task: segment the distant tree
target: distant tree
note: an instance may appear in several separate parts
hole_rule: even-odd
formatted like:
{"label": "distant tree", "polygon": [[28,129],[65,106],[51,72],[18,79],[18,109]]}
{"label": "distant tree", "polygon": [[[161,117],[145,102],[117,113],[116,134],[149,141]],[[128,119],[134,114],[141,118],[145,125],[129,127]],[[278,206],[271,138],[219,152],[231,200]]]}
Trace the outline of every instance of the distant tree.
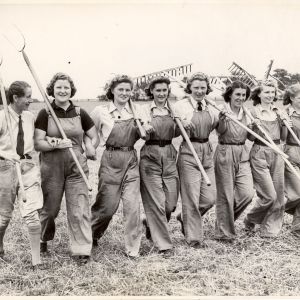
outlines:
{"label": "distant tree", "polygon": [[272,76],[278,79],[279,84],[279,88],[284,89],[285,87],[295,83],[300,82],[300,74],[298,73],[293,73],[295,74],[289,73],[287,70],[280,68],[274,70]]}

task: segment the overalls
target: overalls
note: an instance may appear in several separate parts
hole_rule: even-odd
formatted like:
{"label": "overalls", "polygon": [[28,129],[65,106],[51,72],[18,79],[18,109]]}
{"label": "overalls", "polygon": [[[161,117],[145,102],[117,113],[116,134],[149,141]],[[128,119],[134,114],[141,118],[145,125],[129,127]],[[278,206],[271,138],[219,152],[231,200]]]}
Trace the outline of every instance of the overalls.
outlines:
{"label": "overalls", "polygon": [[190,131],[190,137],[194,148],[207,174],[211,181],[211,186],[207,186],[207,185],[185,140],[181,145],[178,160],[178,168],[180,179],[180,190],[182,202],[182,213],[185,235],[186,239],[188,243],[195,242],[200,242],[203,240],[202,217],[215,203],[216,193],[214,168],[213,159],[213,149],[211,144],[208,140],[209,135],[214,128],[211,116],[207,109],[202,111],[194,111],[191,121],[195,126],[195,130]]}
{"label": "overalls", "polygon": [[[278,235],[281,229],[282,225],[284,210],[284,162],[280,155],[276,153],[269,147],[256,142],[255,141],[250,152],[250,163],[255,187],[258,198],[254,206],[247,215],[246,219],[250,222],[256,224],[260,224],[260,228],[261,236],[266,237],[273,237]],[[260,120],[262,126],[272,139],[272,140],[280,142],[280,129],[281,131],[280,121],[277,119],[273,121]],[[264,136],[258,129],[256,131],[259,135]]]}
{"label": "overalls", "polygon": [[[179,179],[176,164],[177,152],[171,142],[175,134],[175,126],[173,118],[169,115],[163,116],[154,116],[151,112],[151,124],[156,132],[150,134],[150,144],[145,144],[141,150],[140,170],[141,180],[141,194],[144,207],[153,242],[157,246],[159,250],[166,250],[172,248],[172,244],[168,229],[168,222],[171,217],[171,213],[175,211],[179,192]],[[151,144],[151,141],[157,142],[159,141],[164,142],[168,141],[168,144],[162,145]]]}
{"label": "overalls", "polygon": [[137,155],[136,151],[133,147],[135,143],[139,138],[136,126],[132,118],[127,120],[115,120],[113,128],[106,142],[106,150],[104,150],[98,175],[99,177],[98,191],[95,202],[92,207],[92,223],[93,239],[98,239],[103,235],[109,224],[113,216],[117,210],[121,199],[123,203],[123,209],[125,233],[124,233],[126,253],[131,256],[137,256],[139,251],[142,231],[141,229],[139,197],[140,191],[140,181]]}
{"label": "overalls", "polygon": [[[249,150],[245,144],[247,137],[247,131],[240,126],[229,119],[225,119],[226,124],[226,128],[225,132],[220,134],[219,139],[219,144],[217,145],[214,157],[215,165],[215,174],[217,190],[216,211],[216,238],[223,239],[230,239],[235,238],[235,233],[234,222],[246,208],[251,201],[254,195],[252,175],[249,160]],[[247,121],[244,113],[241,123],[247,125]]]}
{"label": "overalls", "polygon": [[[70,239],[70,246],[72,255],[90,255],[92,245],[92,241],[90,205],[87,186],[82,177],[71,155],[69,149],[58,149],[48,152],[41,152],[41,167],[42,187],[44,198],[44,205],[40,214],[42,229],[41,240],[45,242],[53,239],[55,232],[55,219],[59,212],[64,191],[65,193],[66,205]],[[60,118],[59,120],[67,137],[72,140],[73,149],[84,172],[88,177],[88,171],[87,160],[83,153],[82,145],[83,133],[80,114],[72,118]],[[54,137],[61,137],[57,127],[51,115],[49,113],[47,133],[47,136]]]}
{"label": "overalls", "polygon": [[[296,176],[290,169],[286,164],[285,171],[285,193],[287,198],[287,202],[285,207],[285,211],[293,216],[292,226],[291,230],[300,234],[300,184],[299,180]],[[285,148],[285,152],[289,157],[290,161],[296,170],[300,173],[300,148],[299,146],[290,133],[288,133]],[[294,131],[298,138],[300,138],[300,116],[293,114],[291,117],[293,124],[292,130]]]}

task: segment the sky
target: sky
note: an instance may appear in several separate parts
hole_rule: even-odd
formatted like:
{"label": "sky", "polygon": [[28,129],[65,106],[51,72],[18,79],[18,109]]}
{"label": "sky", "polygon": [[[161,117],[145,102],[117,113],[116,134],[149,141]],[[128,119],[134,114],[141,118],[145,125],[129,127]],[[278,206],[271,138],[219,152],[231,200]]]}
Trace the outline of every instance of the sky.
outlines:
{"label": "sky", "polygon": [[[300,1],[263,1],[232,1],[139,1],[91,1],[87,2],[71,1],[60,4],[44,1],[19,2],[0,0],[0,31],[20,46],[20,40],[11,24],[16,24],[22,31],[26,39],[25,50],[44,88],[56,72],[66,72],[72,77],[77,88],[77,93],[74,98],[95,98],[100,94],[106,82],[116,74],[127,74],[133,77],[193,62],[192,72],[204,72],[209,75],[230,75],[228,70],[233,60],[259,79],[263,76],[271,59],[275,59],[273,68],[284,68],[293,73],[300,72],[300,44],[298,34],[300,26]],[[25,80],[33,86],[33,98],[42,99],[39,92],[21,54],[0,35],[0,52],[4,58],[0,71],[4,83],[8,85],[15,80]]]}

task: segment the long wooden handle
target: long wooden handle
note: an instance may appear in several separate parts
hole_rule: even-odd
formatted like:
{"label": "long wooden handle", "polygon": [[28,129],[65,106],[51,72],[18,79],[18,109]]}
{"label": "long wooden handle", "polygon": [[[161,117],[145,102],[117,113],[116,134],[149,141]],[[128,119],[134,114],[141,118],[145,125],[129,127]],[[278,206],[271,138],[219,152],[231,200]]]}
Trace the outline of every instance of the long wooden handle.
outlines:
{"label": "long wooden handle", "polygon": [[[8,127],[12,150],[16,153],[16,145],[13,136],[11,121],[8,109],[7,99],[6,98],[4,85],[2,79],[1,75],[0,78],[0,84],[1,94],[3,105],[6,120]],[[15,161],[14,164],[15,162],[16,171],[18,179],[20,191],[20,196],[21,200],[25,203],[26,201],[26,197],[24,185],[22,177],[20,163]]]}
{"label": "long wooden handle", "polygon": [[[284,153],[276,146],[275,148],[273,144],[272,144],[263,139],[263,138],[250,129],[245,125],[232,117],[230,114],[226,113],[225,112],[226,117],[227,117],[242,127],[251,134],[273,150],[278,154],[281,155],[281,156],[284,161],[290,168],[295,175],[300,181],[300,176],[296,170],[288,160],[286,157],[287,156],[285,153],[284,157],[281,153]],[[213,102],[207,99],[206,98],[207,103],[214,107],[216,109],[220,111],[221,111]]]}
{"label": "long wooden handle", "polygon": [[283,119],[283,122],[291,134],[298,144],[300,147],[300,141],[299,139],[293,130],[285,119]]}
{"label": "long wooden handle", "polygon": [[[244,129],[251,134],[256,138],[258,139],[266,145],[268,146],[277,153],[281,155],[281,152],[283,152],[278,150],[278,149],[268,142],[263,138],[245,125],[241,122],[231,116],[230,114],[226,113],[225,112],[226,117],[227,117],[237,124],[241,126]],[[210,100],[206,98],[205,97],[205,101],[213,107],[219,111],[222,112],[222,110],[216,106],[216,104]]]}
{"label": "long wooden handle", "polygon": [[247,115],[256,125],[261,132],[262,132],[269,142],[271,144],[276,148],[282,157],[288,158],[288,155],[287,155],[282,151],[280,149],[274,142],[267,132],[264,129],[264,128],[255,122],[255,118],[252,115],[248,109],[243,106],[243,109]]}
{"label": "long wooden handle", "polygon": [[[180,130],[182,135],[186,142],[195,159],[197,164],[204,179],[208,186],[212,185],[211,184],[211,182],[206,172],[193,146],[186,131],[183,126],[179,118],[175,117],[175,121]],[[173,116],[174,116],[174,111],[171,105],[169,100],[167,99],[168,106]]]}
{"label": "long wooden handle", "polygon": [[136,113],[133,103],[132,105],[132,101],[130,98],[128,102],[133,115],[134,119],[135,120],[137,125],[140,132],[141,138],[145,140],[146,138],[146,133],[144,128],[141,124],[141,123],[136,114]]}
{"label": "long wooden handle", "polygon": [[[63,139],[66,139],[67,137],[54,111],[46,94],[40,82],[38,77],[31,64],[29,59],[24,50],[22,50],[22,54],[25,61],[37,85],[47,106],[56,125]],[[92,188],[89,183],[87,177],[84,172],[81,166],[73,149],[72,148],[68,148],[75,163],[80,172],[80,173],[86,184],[90,193],[92,190]]]}

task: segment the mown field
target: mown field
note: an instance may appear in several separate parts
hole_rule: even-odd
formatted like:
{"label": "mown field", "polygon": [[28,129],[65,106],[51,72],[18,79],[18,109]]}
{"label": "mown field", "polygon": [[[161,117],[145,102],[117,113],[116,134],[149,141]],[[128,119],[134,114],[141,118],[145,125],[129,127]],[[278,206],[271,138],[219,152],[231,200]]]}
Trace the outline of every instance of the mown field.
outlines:
{"label": "mown field", "polygon": [[[143,235],[141,250],[141,256],[134,261],[124,255],[122,208],[121,204],[106,233],[100,241],[98,248],[93,250],[91,263],[84,266],[79,266],[70,258],[68,246],[68,238],[67,219],[64,200],[57,221],[57,231],[55,239],[49,245],[51,255],[43,257],[44,269],[33,271],[30,266],[29,242],[27,236],[26,227],[20,216],[17,205],[5,238],[5,247],[6,255],[4,260],[0,260],[0,295],[5,296],[53,295],[62,296],[82,295],[125,296],[190,296],[194,295],[203,296],[300,296],[300,240],[295,238],[290,232],[291,220],[290,215],[285,215],[284,224],[281,234],[275,239],[262,239],[257,232],[248,236],[243,229],[242,222],[245,212],[236,223],[238,237],[233,244],[224,244],[214,240],[214,232],[215,212],[213,207],[204,218],[205,238],[209,247],[204,249],[194,249],[187,246],[174,213],[169,225],[170,230],[175,249],[174,257],[166,258],[162,257],[148,240]],[[97,184],[97,173],[102,149],[98,149],[98,161],[89,161],[90,175],[90,181],[93,187],[92,202],[96,194]],[[97,103],[90,102],[79,104],[90,112]],[[41,105],[33,104],[31,109],[36,112]],[[216,135],[213,133],[212,140],[216,145]],[[142,142],[137,142],[137,149],[141,148]],[[175,146],[179,146],[180,140],[176,139]],[[180,210],[181,205],[180,200],[176,211]]]}

